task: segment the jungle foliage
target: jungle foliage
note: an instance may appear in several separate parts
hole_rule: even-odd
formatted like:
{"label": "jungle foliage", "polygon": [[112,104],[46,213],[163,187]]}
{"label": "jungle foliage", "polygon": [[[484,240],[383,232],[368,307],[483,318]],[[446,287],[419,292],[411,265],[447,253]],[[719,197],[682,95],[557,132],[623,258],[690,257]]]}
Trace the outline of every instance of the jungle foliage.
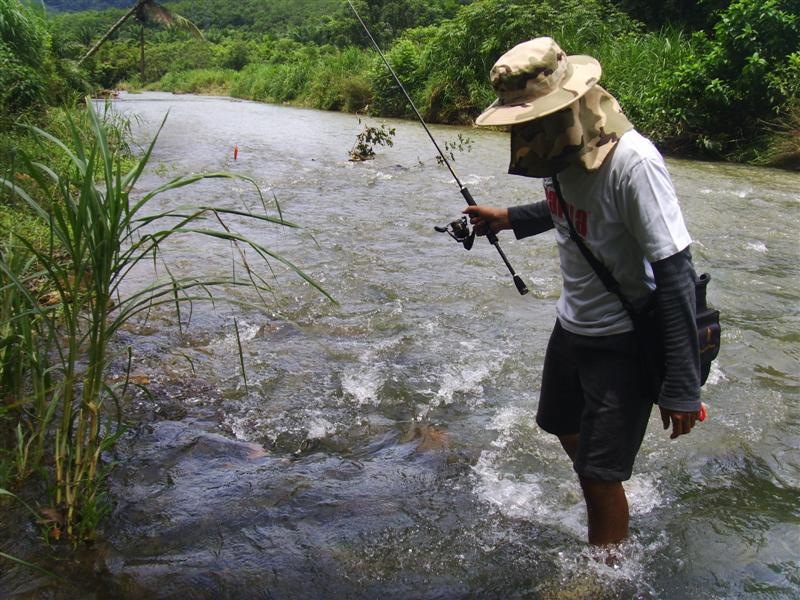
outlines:
{"label": "jungle foliage", "polygon": [[728,0],[663,0],[659,2],[653,2],[649,0],[611,0],[614,4],[635,19],[654,29],[659,29],[667,25],[675,25],[684,26],[694,29],[702,29],[713,23],[713,19],[717,13],[728,5]]}
{"label": "jungle foliage", "polygon": [[0,107],[2,111],[1,119],[8,125],[8,121],[27,108],[34,110],[41,109],[46,102],[48,77],[47,52],[49,44],[49,36],[41,18],[32,11],[26,9],[15,0],[0,0]]}
{"label": "jungle foliage", "polygon": [[110,8],[122,8],[129,7],[131,3],[127,0],[46,0],[44,3],[47,8],[57,11],[71,11],[73,12],[91,10],[104,10]]}
{"label": "jungle foliage", "polygon": [[[434,0],[355,0],[356,6],[427,119],[440,122],[468,123],[494,98],[486,75],[497,57],[516,43],[540,35],[553,35],[568,53],[587,53],[599,58],[604,68],[602,84],[617,97],[640,130],[654,139],[664,150],[684,154],[752,161],[775,160],[775,148],[786,147],[787,123],[797,123],[800,70],[800,0],[667,0],[656,5],[642,0]],[[90,62],[90,75],[99,87],[150,86],[178,91],[226,93],[267,102],[287,102],[331,110],[365,111],[375,115],[406,117],[412,113],[345,2],[336,0],[278,0],[268,3],[249,0],[233,3],[216,0],[179,0],[163,3],[201,26],[206,41],[156,29],[148,33],[148,65],[143,77],[137,75],[135,31],[126,28]],[[53,20],[53,44],[58,55],[73,58],[116,19],[121,11],[62,14]]]}

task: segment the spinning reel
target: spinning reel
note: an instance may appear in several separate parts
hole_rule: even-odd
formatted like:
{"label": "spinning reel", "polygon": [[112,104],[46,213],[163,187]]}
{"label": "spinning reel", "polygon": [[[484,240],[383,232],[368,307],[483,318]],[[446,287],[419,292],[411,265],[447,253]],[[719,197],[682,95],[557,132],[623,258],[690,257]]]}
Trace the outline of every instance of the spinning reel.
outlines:
{"label": "spinning reel", "polygon": [[475,236],[475,231],[470,231],[466,216],[463,216],[459,219],[457,219],[445,226],[433,226],[437,232],[446,233],[457,242],[462,244],[466,250],[470,250],[474,242]]}

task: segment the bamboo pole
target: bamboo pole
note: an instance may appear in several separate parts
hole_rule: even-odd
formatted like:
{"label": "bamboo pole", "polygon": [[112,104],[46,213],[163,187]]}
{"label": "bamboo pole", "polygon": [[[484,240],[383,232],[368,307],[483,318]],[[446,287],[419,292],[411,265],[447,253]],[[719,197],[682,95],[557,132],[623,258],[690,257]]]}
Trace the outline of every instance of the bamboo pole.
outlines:
{"label": "bamboo pole", "polygon": [[118,29],[148,0],[137,0],[136,4],[122,17],[121,17],[81,59],[78,64],[82,64],[87,59],[93,55],[108,39]]}

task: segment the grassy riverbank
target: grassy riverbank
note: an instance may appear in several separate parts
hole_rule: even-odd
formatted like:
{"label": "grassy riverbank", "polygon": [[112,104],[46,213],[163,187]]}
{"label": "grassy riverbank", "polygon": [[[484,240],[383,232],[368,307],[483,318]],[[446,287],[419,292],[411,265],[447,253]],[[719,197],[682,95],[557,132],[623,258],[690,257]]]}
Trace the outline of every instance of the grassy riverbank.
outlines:
{"label": "grassy riverbank", "polygon": [[[800,0],[708,0],[700,4],[671,0],[657,6],[638,0],[433,0],[355,1],[360,11],[428,122],[469,124],[494,97],[487,78],[490,67],[503,52],[519,42],[540,35],[553,35],[569,54],[592,54],[604,65],[602,84],[619,99],[635,126],[669,154],[800,169]],[[411,111],[346,3],[327,0],[274,0],[266,10],[257,0],[239,2],[164,0],[169,12],[194,20],[205,36],[201,38],[163,27],[161,22],[133,17],[90,57],[87,52],[125,11],[121,9],[68,13],[42,13],[33,8],[21,17],[19,0],[0,0],[1,9],[20,18],[5,20],[0,51],[1,104],[8,109],[3,118],[75,97],[78,90],[116,87],[230,95],[255,100],[392,117],[411,117]],[[112,7],[111,0],[91,0],[80,6]],[[35,27],[19,27],[19,20],[37,23]],[[63,9],[68,3],[50,3]]]}

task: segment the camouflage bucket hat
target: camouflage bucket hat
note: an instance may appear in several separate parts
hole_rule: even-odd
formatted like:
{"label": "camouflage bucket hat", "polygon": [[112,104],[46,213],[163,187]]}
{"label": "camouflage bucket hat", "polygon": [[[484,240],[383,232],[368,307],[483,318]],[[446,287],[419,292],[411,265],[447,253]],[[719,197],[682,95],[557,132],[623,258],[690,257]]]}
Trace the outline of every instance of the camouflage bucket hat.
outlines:
{"label": "camouflage bucket hat", "polygon": [[512,125],[532,120],[555,112],[567,106],[583,96],[599,81],[602,70],[598,61],[590,56],[580,55],[568,56],[551,37],[540,37],[517,45],[500,57],[491,70],[490,78],[498,99],[476,119],[476,125],[482,126],[497,125]]}

